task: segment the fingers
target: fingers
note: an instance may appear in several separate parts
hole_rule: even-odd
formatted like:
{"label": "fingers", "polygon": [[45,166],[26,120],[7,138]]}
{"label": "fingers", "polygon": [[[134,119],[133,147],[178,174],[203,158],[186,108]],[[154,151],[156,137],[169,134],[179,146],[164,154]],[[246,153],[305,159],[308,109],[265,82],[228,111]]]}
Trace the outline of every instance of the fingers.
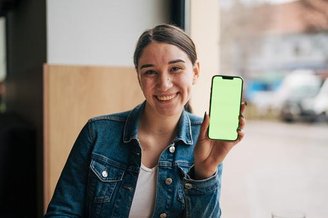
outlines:
{"label": "fingers", "polygon": [[204,139],[207,138],[207,131],[209,124],[209,116],[205,111],[204,116],[204,118],[202,123],[200,131],[200,136],[199,134],[200,139]]}
{"label": "fingers", "polygon": [[241,104],[241,109],[240,113],[243,114],[246,108],[247,104],[246,100],[245,102],[244,100]]}
{"label": "fingers", "polygon": [[243,136],[244,138],[244,134],[243,130],[246,124],[246,120],[243,114],[245,111],[247,104],[247,102],[242,102],[241,106],[241,110],[239,118],[239,127],[237,128],[238,136],[238,141],[242,140]]}
{"label": "fingers", "polygon": [[239,128],[237,129],[242,130],[244,128],[246,121],[246,120],[243,114],[244,114],[247,104],[247,103],[246,101],[242,102],[241,107],[241,109],[239,119]]}
{"label": "fingers", "polygon": [[237,130],[242,131],[244,129],[246,122],[246,121],[245,117],[241,114],[239,118],[239,126]]}

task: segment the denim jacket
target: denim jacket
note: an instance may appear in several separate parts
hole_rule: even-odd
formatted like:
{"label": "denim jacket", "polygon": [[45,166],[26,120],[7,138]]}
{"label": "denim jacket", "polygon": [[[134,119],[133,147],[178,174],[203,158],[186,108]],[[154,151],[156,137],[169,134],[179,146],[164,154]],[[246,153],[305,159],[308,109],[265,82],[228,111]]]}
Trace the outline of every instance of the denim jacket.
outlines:
{"label": "denim jacket", "polygon": [[[80,133],[70,153],[59,180],[45,217],[90,217],[95,218],[128,217],[135,190],[141,162],[141,151],[138,136],[138,125],[140,116],[144,109],[144,102],[131,111],[97,117],[89,120]],[[213,218],[220,217],[221,212],[219,203],[221,184],[222,165],[219,165],[217,172],[209,178],[202,180],[193,180],[193,150],[199,134],[202,119],[184,111],[179,119],[177,135],[174,140],[161,154],[157,165],[158,169],[155,203],[152,217],[178,217]]]}

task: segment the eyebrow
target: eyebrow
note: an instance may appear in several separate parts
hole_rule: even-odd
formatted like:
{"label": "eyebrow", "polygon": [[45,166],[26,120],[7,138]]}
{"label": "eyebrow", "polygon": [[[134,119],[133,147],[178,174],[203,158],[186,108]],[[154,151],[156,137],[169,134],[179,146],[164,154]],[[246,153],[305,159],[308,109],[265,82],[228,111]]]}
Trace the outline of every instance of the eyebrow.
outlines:
{"label": "eyebrow", "polygon": [[[172,64],[181,62],[185,63],[185,61],[181,59],[178,59],[170,61],[167,63]],[[140,69],[142,69],[150,67],[154,67],[154,64],[145,64],[141,66]]]}
{"label": "eyebrow", "polygon": [[168,63],[170,64],[182,62],[185,63],[185,61],[181,59],[175,59],[177,60],[173,60]]}
{"label": "eyebrow", "polygon": [[152,64],[145,64],[141,66],[140,69],[151,67],[155,66]]}

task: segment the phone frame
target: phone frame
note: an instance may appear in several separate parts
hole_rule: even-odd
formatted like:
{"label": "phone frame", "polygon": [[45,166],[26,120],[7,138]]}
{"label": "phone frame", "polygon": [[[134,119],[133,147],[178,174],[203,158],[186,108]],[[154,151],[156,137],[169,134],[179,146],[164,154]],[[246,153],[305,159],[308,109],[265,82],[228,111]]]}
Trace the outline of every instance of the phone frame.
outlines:
{"label": "phone frame", "polygon": [[233,75],[224,75],[220,74],[218,75],[214,75],[211,80],[211,87],[210,96],[209,111],[209,115],[211,120],[212,108],[212,103],[213,91],[214,81],[216,77],[220,77],[223,79],[227,79],[232,80],[236,78],[241,80],[240,93],[239,106],[238,119],[238,123],[236,129],[236,137],[232,139],[220,138],[221,137],[215,138],[211,138],[210,135],[211,121],[207,130],[207,134],[208,138],[213,140],[230,141],[234,141],[238,139],[238,136],[237,129],[239,125],[239,119],[241,112],[241,107],[243,96],[244,81],[242,77],[241,76]]}

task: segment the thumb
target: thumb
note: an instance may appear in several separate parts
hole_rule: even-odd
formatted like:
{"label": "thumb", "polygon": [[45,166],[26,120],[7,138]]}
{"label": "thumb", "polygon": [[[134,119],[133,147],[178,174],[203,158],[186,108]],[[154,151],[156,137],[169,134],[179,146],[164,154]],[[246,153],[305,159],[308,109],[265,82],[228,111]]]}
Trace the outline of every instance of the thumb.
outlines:
{"label": "thumb", "polygon": [[204,117],[201,127],[199,137],[200,140],[207,139],[207,131],[209,124],[210,121],[209,118],[208,114],[205,111],[204,116]]}

